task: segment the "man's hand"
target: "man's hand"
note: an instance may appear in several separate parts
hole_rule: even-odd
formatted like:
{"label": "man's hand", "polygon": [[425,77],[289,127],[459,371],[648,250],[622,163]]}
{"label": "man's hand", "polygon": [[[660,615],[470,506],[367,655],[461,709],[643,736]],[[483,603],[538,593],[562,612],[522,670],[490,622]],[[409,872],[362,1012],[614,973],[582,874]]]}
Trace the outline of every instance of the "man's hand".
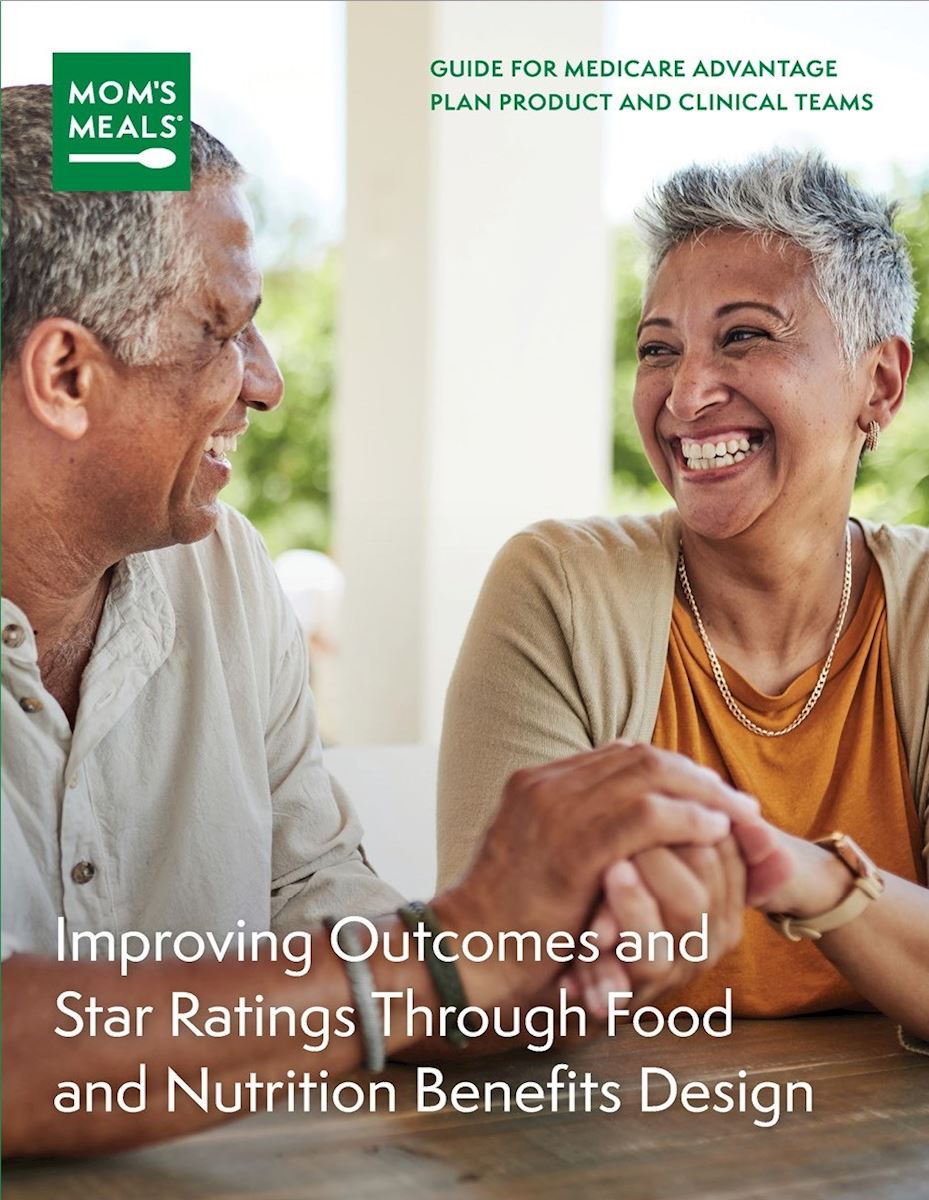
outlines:
{"label": "man's hand", "polygon": [[[698,868],[708,876],[699,886],[711,887],[709,860],[696,861],[696,848],[720,843],[729,833],[730,821],[759,822],[757,802],[723,783],[716,774],[684,757],[646,745],[617,743],[538,768],[518,772],[506,787],[501,806],[469,871],[457,886],[438,899],[435,906],[446,928],[457,930],[481,929],[492,935],[504,930],[536,930],[544,937],[559,929],[576,935],[586,927],[597,901],[606,869],[619,860],[630,860],[657,847],[691,847],[682,866],[696,880]],[[553,980],[560,965],[547,959],[537,963],[458,963],[471,1002],[484,1006],[533,995]],[[669,873],[667,860],[647,861],[645,868],[650,877]]]}

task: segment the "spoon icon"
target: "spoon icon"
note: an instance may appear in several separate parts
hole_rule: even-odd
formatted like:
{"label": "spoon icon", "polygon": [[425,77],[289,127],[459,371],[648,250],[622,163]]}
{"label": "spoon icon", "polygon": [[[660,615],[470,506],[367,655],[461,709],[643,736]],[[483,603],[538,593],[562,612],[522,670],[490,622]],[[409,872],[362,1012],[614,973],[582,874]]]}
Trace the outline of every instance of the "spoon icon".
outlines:
{"label": "spoon icon", "polygon": [[137,163],[147,168],[156,169],[162,169],[173,165],[176,160],[176,154],[170,149],[163,147],[148,147],[137,153],[69,153],[69,163]]}

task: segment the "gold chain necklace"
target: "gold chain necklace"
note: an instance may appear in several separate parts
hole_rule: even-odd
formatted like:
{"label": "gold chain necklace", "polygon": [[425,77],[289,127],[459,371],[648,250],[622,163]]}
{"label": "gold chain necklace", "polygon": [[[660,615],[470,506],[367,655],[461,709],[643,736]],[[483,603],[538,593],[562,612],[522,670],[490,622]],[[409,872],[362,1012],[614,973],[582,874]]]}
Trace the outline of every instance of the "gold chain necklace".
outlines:
{"label": "gold chain necklace", "polygon": [[852,560],[850,532],[847,525],[844,583],[835,632],[829,652],[816,684],[802,711],[789,725],[779,730],[766,729],[753,722],[737,704],[726,682],[717,656],[706,632],[688,577],[681,542],[678,564],[678,575],[695,619],[702,642],[707,653],[718,688],[731,714],[748,730],[760,736],[769,737],[780,737],[792,732],[810,715],[823,690],[830,670],[837,645],[846,617],[851,594],[852,580]]}

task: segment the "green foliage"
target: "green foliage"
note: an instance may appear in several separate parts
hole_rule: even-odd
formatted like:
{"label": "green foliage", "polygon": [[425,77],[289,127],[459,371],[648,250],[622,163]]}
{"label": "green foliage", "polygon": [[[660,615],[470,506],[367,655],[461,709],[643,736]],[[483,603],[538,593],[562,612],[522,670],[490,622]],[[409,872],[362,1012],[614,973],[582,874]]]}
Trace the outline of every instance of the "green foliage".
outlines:
{"label": "green foliage", "polygon": [[[857,514],[894,523],[929,524],[929,296],[929,201],[929,190],[904,207],[898,222],[908,241],[914,263],[917,284],[921,293],[914,330],[914,364],[906,401],[892,425],[882,435],[878,453],[864,458],[856,488],[854,510]],[[632,395],[636,370],[634,346],[646,265],[645,254],[632,228],[622,228],[616,234],[616,291],[614,373],[614,510],[633,512],[654,511],[669,505],[669,498],[656,480],[641,448],[632,410]]]}
{"label": "green foliage", "polygon": [[[897,223],[907,240],[917,285],[922,293],[929,291],[929,190],[925,190],[911,202],[903,205]],[[914,327],[914,371],[929,371],[929,299],[923,294],[918,305]]]}
{"label": "green foliage", "polygon": [[617,511],[652,511],[668,506],[669,498],[655,477],[642,449],[632,407],[632,397],[637,365],[635,355],[636,331],[641,313],[641,303],[647,265],[644,247],[631,227],[623,227],[616,232],[616,277],[614,323],[614,423],[613,447],[614,491]]}
{"label": "green foliage", "polygon": [[867,516],[892,522],[929,523],[929,295],[929,195],[929,191],[925,191],[903,207],[897,223],[907,239],[920,296],[914,326],[914,362],[905,402],[894,422],[882,435],[878,453],[864,458],[856,490],[856,510]]}

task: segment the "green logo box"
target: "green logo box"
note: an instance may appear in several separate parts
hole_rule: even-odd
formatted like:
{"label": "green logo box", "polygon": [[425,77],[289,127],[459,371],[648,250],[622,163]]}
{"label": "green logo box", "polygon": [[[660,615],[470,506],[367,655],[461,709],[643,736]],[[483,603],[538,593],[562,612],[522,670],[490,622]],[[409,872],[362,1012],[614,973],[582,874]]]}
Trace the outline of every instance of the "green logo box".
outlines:
{"label": "green logo box", "polygon": [[54,191],[190,191],[190,53],[54,53],[53,58],[53,159],[52,182]]}

